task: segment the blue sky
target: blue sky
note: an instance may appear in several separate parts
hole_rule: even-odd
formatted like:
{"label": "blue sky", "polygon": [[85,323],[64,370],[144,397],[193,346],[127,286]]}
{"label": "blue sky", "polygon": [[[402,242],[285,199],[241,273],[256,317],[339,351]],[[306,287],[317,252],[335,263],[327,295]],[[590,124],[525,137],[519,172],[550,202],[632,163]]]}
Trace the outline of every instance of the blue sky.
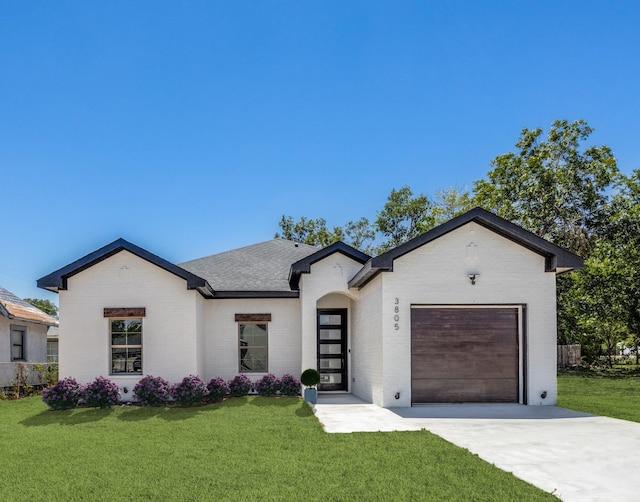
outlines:
{"label": "blue sky", "polygon": [[640,3],[632,1],[457,1],[199,1],[20,2],[8,0],[0,3],[0,179],[3,211],[0,256],[0,284],[20,296],[56,299],[56,295],[35,288],[35,280],[121,236],[171,261],[179,262],[273,238],[282,215],[324,217],[332,227],[363,216],[374,218],[391,190],[408,184],[417,193],[432,195],[442,188],[465,186],[486,175],[491,158],[511,150],[523,127],[548,127],[555,118],[586,119],[595,130],[590,142],[611,146],[624,173],[640,167],[639,129],[640,105]]}

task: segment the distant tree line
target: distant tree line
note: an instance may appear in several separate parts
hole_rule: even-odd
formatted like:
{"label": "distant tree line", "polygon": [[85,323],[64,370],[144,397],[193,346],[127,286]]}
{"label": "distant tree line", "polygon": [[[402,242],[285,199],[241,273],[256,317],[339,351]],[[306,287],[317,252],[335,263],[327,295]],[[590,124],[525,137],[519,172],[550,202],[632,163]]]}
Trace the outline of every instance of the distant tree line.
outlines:
{"label": "distant tree line", "polygon": [[276,237],[323,247],[340,240],[371,255],[380,254],[476,206],[483,207],[584,258],[585,266],[581,271],[559,276],[557,283],[558,301],[558,343],[580,343],[586,360],[612,362],[612,356],[624,345],[638,360],[640,340],[640,169],[635,169],[629,177],[619,171],[615,157],[608,146],[590,146],[584,145],[594,130],[584,121],[555,120],[545,136],[541,128],[523,129],[513,151],[495,157],[485,178],[474,182],[471,189],[451,187],[437,192],[432,199],[422,193],[416,195],[408,185],[391,191],[386,202],[373,221],[363,217],[332,228],[328,227],[324,218],[315,218],[282,216]]}

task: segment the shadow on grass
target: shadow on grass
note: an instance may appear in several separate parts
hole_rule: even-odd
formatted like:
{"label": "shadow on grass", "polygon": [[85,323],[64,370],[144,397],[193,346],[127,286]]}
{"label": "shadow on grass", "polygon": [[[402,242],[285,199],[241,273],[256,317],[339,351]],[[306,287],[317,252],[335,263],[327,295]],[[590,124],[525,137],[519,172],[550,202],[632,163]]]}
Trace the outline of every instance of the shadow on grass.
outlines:
{"label": "shadow on grass", "polygon": [[[277,396],[266,397],[260,396],[249,396],[244,398],[235,398],[230,401],[232,402],[237,399],[241,399],[245,401],[238,405],[251,405],[263,408],[296,408],[295,411],[296,416],[303,417],[313,417],[315,416],[311,407],[306,403],[299,396],[295,397]],[[225,405],[229,402],[229,401],[225,401]]]}
{"label": "shadow on grass", "polygon": [[72,426],[101,420],[112,414],[114,410],[110,408],[103,409],[95,408],[89,409],[57,410],[45,410],[36,415],[27,418],[19,423],[27,427],[42,426],[55,424],[60,425],[68,425]]}
{"label": "shadow on grass", "polygon": [[262,407],[287,407],[294,406],[298,405],[301,401],[301,399],[296,397],[276,396],[271,397],[255,396],[250,402],[251,405]]}
{"label": "shadow on grass", "polygon": [[231,409],[252,406],[260,408],[281,408],[295,409],[296,416],[306,418],[314,416],[312,409],[300,398],[280,397],[245,396],[229,398],[221,402],[203,405],[187,406],[151,406],[123,405],[113,408],[102,409],[92,408],[84,408],[68,410],[45,410],[20,422],[23,425],[29,427],[55,424],[62,425],[76,425],[98,421],[110,416],[117,410],[116,419],[126,422],[137,422],[157,418],[167,421],[182,421],[191,419],[202,414],[211,414],[227,408]]}
{"label": "shadow on grass", "polygon": [[132,406],[127,410],[117,415],[119,420],[131,422],[147,420],[153,418],[158,418],[168,421],[181,421],[190,419],[202,413],[208,413],[219,409],[220,403],[214,404],[187,406],[147,406],[143,407],[139,406]]}
{"label": "shadow on grass", "polygon": [[295,412],[296,416],[304,418],[314,417],[315,419],[315,416],[311,407],[307,404],[303,402],[301,402],[299,407],[297,408]]}

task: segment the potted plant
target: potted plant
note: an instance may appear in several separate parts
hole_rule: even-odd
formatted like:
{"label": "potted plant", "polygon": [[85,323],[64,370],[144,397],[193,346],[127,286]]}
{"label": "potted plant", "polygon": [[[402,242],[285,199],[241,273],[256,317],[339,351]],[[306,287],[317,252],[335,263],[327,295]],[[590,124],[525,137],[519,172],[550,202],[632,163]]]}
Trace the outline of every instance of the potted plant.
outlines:
{"label": "potted plant", "polygon": [[300,382],[305,386],[304,393],[304,401],[314,405],[317,401],[317,386],[320,381],[320,373],[316,369],[310,368],[302,372]]}

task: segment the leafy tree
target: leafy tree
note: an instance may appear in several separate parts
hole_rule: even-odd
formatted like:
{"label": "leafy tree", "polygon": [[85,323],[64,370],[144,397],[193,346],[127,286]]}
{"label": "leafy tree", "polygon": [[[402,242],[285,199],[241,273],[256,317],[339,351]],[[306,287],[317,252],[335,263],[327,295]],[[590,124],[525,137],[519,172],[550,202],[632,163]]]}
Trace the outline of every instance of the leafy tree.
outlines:
{"label": "leafy tree", "polygon": [[466,187],[462,190],[454,187],[450,187],[446,189],[437,191],[434,200],[431,205],[427,219],[433,222],[434,226],[444,223],[457,216],[466,212],[475,207],[473,196]]}
{"label": "leafy tree", "polygon": [[640,169],[636,169],[630,177],[624,179],[622,190],[613,197],[612,203],[608,208],[606,220],[602,224],[601,234],[603,240],[610,244],[610,256],[616,263],[619,270],[619,281],[617,285],[617,296],[614,300],[623,306],[623,317],[629,336],[628,344],[634,348],[637,364],[640,359]]}
{"label": "leafy tree", "polygon": [[541,236],[584,256],[592,248],[594,231],[597,225],[600,210],[608,202],[608,192],[620,178],[616,161],[609,147],[601,146],[581,147],[594,130],[582,119],[570,123],[566,120],[555,120],[544,140],[541,128],[530,129],[524,128],[516,145],[517,151],[499,155],[491,163],[493,169],[489,171],[487,178],[474,183],[475,201],[478,205],[493,210],[506,219],[515,222]]}
{"label": "leafy tree", "polygon": [[422,194],[414,197],[411,188],[407,185],[398,190],[392,189],[387,201],[381,211],[379,211],[375,223],[377,231],[383,235],[385,240],[378,248],[378,252],[384,252],[405,242],[433,227],[435,222],[429,211],[432,205],[428,198]]}
{"label": "leafy tree", "polygon": [[565,290],[562,297],[564,314],[573,325],[569,330],[571,334],[570,342],[582,344],[582,353],[591,361],[606,353],[609,365],[619,346],[628,336],[628,326],[626,322],[625,277],[627,270],[624,260],[621,260],[614,245],[606,240],[598,240],[590,257],[586,260],[583,270],[570,276],[571,286]]}
{"label": "leafy tree", "polygon": [[376,229],[365,216],[356,221],[349,221],[344,228],[344,233],[346,237],[346,243],[370,255],[374,255],[376,251],[374,245],[376,238]]}
{"label": "leafy tree", "polygon": [[326,220],[322,218],[310,219],[302,216],[298,221],[294,221],[292,217],[283,215],[279,224],[282,233],[276,233],[274,238],[280,238],[304,243],[312,246],[325,247],[336,241],[344,239],[344,232],[341,227],[336,227],[332,230],[329,230],[326,225]]}
{"label": "leafy tree", "polygon": [[622,189],[612,197],[612,203],[601,210],[599,236],[583,270],[559,281],[559,328],[561,342],[581,343],[587,356],[593,359],[603,350],[611,357],[619,344],[626,343],[635,353],[638,362],[640,343],[640,170],[636,170],[630,178],[624,178]]}
{"label": "leafy tree", "polygon": [[314,219],[303,217],[296,221],[290,216],[283,215],[279,224],[281,231],[275,234],[275,238],[282,238],[319,247],[325,247],[337,241],[342,241],[358,249],[370,254],[375,251],[373,244],[376,237],[376,231],[367,218],[363,217],[356,221],[348,221],[344,227],[335,227],[331,230],[327,228],[325,219],[321,218]]}
{"label": "leafy tree", "polygon": [[58,308],[55,304],[50,301],[46,299],[39,299],[25,298],[24,300],[34,306],[46,313],[54,317],[58,318]]}

